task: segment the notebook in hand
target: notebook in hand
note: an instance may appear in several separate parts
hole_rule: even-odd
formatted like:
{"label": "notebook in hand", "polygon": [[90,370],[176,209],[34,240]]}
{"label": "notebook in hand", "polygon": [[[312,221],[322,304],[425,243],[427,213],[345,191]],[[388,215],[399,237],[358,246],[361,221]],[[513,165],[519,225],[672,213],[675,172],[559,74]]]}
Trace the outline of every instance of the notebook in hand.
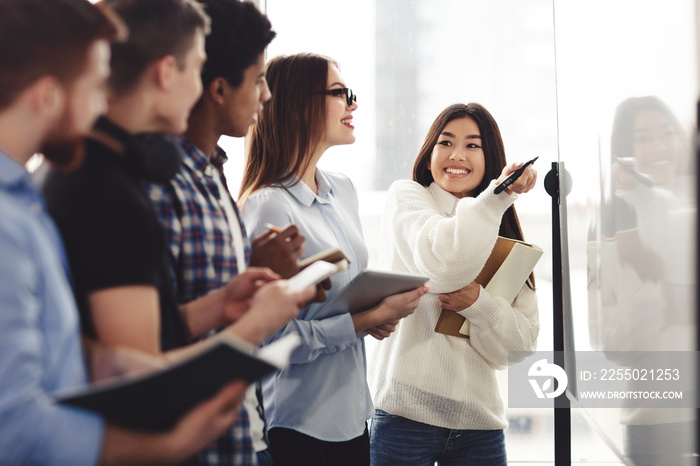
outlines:
{"label": "notebook in hand", "polygon": [[339,266],[322,260],[317,260],[301,270],[287,281],[289,289],[295,291],[300,291],[307,287],[316,285],[325,279],[338,272],[344,270],[343,265]]}
{"label": "notebook in hand", "polygon": [[[482,270],[474,280],[493,296],[501,297],[512,303],[542,255],[544,250],[535,245],[499,236],[493,249]],[[455,312],[443,309],[440,313],[435,329],[438,333],[465,338],[469,338],[469,321]]]}
{"label": "notebook in hand", "polygon": [[244,341],[229,335],[219,335],[206,344],[198,351],[165,368],[140,375],[128,375],[86,386],[54,393],[53,397],[57,402],[97,412],[106,420],[120,426],[144,431],[160,431],[170,429],[188,411],[196,405],[212,396],[228,382],[241,379],[251,382],[280,369],[287,363],[292,351],[301,343],[298,334],[289,334],[265,347],[258,349]]}
{"label": "notebook in hand", "polygon": [[333,247],[307,257],[298,261],[298,265],[301,271],[315,262],[316,262],[321,260],[336,265],[339,270],[347,270],[350,261],[349,260],[341,248],[337,247]]}

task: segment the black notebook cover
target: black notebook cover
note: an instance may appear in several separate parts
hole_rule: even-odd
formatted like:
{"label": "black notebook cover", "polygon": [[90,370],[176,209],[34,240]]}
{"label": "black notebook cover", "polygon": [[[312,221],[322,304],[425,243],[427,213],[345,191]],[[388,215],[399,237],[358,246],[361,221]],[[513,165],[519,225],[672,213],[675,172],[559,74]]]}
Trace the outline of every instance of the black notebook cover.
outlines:
{"label": "black notebook cover", "polygon": [[[158,431],[170,429],[187,412],[197,404],[209,398],[230,381],[242,379],[252,382],[281,368],[254,355],[255,349],[223,338],[212,346],[169,367],[139,376],[126,376],[53,395],[58,402],[97,412],[110,422],[120,426],[140,430]],[[285,358],[289,358],[290,348]]]}

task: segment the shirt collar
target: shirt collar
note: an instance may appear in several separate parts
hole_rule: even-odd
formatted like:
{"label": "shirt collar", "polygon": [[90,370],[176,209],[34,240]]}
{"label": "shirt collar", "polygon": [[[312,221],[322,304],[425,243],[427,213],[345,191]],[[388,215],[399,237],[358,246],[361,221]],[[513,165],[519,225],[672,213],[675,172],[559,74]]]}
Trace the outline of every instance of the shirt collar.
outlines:
{"label": "shirt collar", "polygon": [[28,186],[32,186],[31,175],[26,171],[25,167],[5,153],[0,150],[0,187],[9,187],[23,184]]}
{"label": "shirt collar", "polygon": [[183,135],[177,135],[172,138],[184,149],[186,156],[183,162],[194,170],[205,173],[207,175],[212,175],[206,167],[212,166],[221,171],[224,163],[228,162],[228,157],[223,149],[217,145],[215,149],[215,153],[211,160],[197,147]]}
{"label": "shirt collar", "polygon": [[296,176],[292,177],[289,182],[284,183],[283,187],[295,198],[302,204],[306,206],[311,206],[315,200],[321,204],[329,204],[331,196],[335,197],[333,189],[324,173],[317,168],[315,174],[318,190],[318,194],[316,194],[303,182]]}
{"label": "shirt collar", "polygon": [[432,182],[428,189],[432,194],[438,206],[446,215],[450,216],[454,214],[455,208],[459,200],[457,197],[441,188],[436,182]]}

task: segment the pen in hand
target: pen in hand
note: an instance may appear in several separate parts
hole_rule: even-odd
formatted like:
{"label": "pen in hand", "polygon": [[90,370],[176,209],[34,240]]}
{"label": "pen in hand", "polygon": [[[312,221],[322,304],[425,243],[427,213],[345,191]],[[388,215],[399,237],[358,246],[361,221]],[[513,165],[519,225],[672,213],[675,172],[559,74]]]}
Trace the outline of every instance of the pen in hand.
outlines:
{"label": "pen in hand", "polygon": [[277,227],[269,223],[266,223],[265,225],[265,229],[266,228],[272,232],[276,233],[280,233],[281,230]]}
{"label": "pen in hand", "polygon": [[509,175],[504,181],[497,185],[494,191],[495,194],[499,194],[512,184],[520,177],[527,167],[535,162],[539,158],[538,156],[523,164],[521,167]]}

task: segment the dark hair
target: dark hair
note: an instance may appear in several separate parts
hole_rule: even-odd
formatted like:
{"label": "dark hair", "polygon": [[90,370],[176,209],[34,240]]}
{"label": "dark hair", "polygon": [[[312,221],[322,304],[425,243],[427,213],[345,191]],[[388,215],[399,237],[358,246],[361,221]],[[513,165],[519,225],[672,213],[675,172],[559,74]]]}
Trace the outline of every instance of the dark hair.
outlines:
{"label": "dark hair", "polygon": [[[453,104],[442,111],[432,124],[416,159],[413,170],[413,180],[426,187],[430,186],[434,179],[431,172],[428,168],[432,155],[433,149],[446,125],[452,120],[464,118],[471,118],[478,126],[480,133],[485,162],[485,171],[483,179],[479,186],[472,192],[475,198],[489,186],[491,180],[498,178],[506,164],[505,150],[500,131],[496,121],[487,109],[476,103],[467,104]],[[518,217],[515,209],[512,205],[504,213],[499,230],[499,236],[520,240],[524,239]],[[529,286],[534,290],[534,274],[531,273]]]}
{"label": "dark hair", "polygon": [[206,34],[209,30],[209,19],[201,5],[192,0],[101,0],[115,11],[125,22],[130,31],[127,41],[112,45],[111,72],[109,81],[110,91],[117,96],[121,95],[133,89],[146,69],[154,62],[169,55],[173,55],[177,60],[178,66],[183,67],[185,57],[193,43],[196,31],[201,31]]}
{"label": "dark hair", "polygon": [[427,168],[430,163],[432,152],[444,127],[452,120],[468,117],[474,120],[479,127],[484,155],[486,161],[484,178],[475,191],[475,195],[480,194],[489,184],[491,180],[497,178],[506,164],[505,150],[498,125],[490,113],[482,105],[475,103],[466,104],[455,104],[448,107],[441,112],[431,126],[420,150],[413,169],[413,180],[427,187],[434,181],[431,171]]}
{"label": "dark hair", "polygon": [[124,27],[116,16],[109,9],[93,5],[86,0],[0,0],[0,109],[8,107],[23,90],[45,75],[53,75],[66,86],[71,84],[73,79],[81,74],[87,65],[88,49],[98,40],[114,40],[125,35]]}
{"label": "dark hair", "polygon": [[257,9],[253,3],[236,0],[197,0],[203,5],[205,10],[211,19],[211,31],[206,40],[206,47],[207,59],[202,72],[202,81],[205,88],[217,77],[223,77],[235,88],[243,82],[245,70],[255,63],[267,46],[276,35],[268,18]]}
{"label": "dark hair", "polygon": [[240,193],[243,200],[254,191],[270,185],[283,183],[291,179],[294,175],[301,176],[309,166],[311,156],[318,145],[325,131],[326,108],[324,95],[315,93],[325,90],[327,86],[329,65],[338,66],[336,62],[325,56],[309,53],[302,53],[294,55],[276,57],[268,62],[266,74],[272,97],[265,105],[253,129]]}
{"label": "dark hair", "polygon": [[[660,113],[666,117],[672,125],[678,134],[683,145],[688,140],[684,136],[685,132],[679,121],[667,105],[661,100],[654,96],[644,96],[642,97],[631,97],[621,102],[616,109],[611,134],[611,155],[613,159],[621,158],[634,157],[634,127],[636,118],[638,114],[644,111],[654,111]],[[683,171],[686,167],[682,163],[678,165],[678,171]]]}

